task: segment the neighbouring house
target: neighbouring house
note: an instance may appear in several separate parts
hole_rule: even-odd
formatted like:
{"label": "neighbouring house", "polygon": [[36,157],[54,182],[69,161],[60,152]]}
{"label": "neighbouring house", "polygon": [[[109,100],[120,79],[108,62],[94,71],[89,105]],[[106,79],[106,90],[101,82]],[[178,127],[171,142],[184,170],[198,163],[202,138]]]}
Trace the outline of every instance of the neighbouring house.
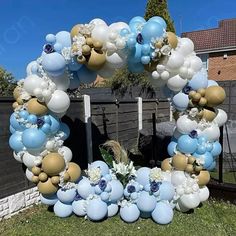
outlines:
{"label": "neighbouring house", "polygon": [[232,19],[227,19],[219,21],[219,24],[217,28],[187,32],[182,33],[181,37],[186,37],[191,39],[195,46],[195,50],[198,56],[202,59],[204,67],[207,69],[208,73],[209,79],[220,81],[231,80],[236,80],[236,18]]}

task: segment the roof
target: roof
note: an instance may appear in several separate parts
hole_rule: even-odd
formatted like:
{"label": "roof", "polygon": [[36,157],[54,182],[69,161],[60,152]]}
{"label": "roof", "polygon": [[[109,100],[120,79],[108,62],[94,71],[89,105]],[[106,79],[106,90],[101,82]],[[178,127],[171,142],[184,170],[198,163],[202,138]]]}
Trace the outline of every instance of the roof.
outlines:
{"label": "roof", "polygon": [[196,52],[200,52],[219,51],[226,51],[234,49],[235,51],[236,47],[236,18],[232,19],[228,19],[220,21],[219,22],[218,28],[214,28],[205,30],[194,31],[190,32],[185,32],[180,36],[190,38],[194,43]]}

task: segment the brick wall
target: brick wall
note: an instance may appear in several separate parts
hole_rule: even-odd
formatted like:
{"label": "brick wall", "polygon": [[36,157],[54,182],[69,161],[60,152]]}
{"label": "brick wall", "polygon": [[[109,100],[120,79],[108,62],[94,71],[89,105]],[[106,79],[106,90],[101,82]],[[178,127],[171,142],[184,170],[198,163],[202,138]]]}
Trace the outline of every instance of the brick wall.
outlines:
{"label": "brick wall", "polygon": [[228,58],[224,59],[224,52],[213,53],[209,54],[208,69],[208,73],[209,79],[219,81],[232,80],[236,80],[236,51],[231,51],[233,52],[227,52],[227,57]]}

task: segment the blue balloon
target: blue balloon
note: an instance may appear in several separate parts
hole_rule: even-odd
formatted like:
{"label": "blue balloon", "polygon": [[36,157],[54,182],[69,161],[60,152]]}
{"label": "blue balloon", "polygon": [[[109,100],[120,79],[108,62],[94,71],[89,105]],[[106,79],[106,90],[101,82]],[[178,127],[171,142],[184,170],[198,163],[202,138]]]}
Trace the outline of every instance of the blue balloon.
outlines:
{"label": "blue balloon", "polygon": [[122,220],[128,223],[130,223],[134,222],[138,219],[140,215],[140,211],[137,206],[136,204],[131,204],[120,208],[120,216]]}
{"label": "blue balloon", "polygon": [[201,144],[201,145],[206,143],[207,142],[207,138],[205,136],[201,136],[199,137],[198,138],[198,143]]}
{"label": "blue balloon", "polygon": [[142,17],[138,16],[133,18],[132,18],[130,22],[129,21],[129,25],[131,32],[137,33],[135,34],[139,33],[140,29],[140,27],[146,23],[146,20]]}
{"label": "blue balloon", "polygon": [[130,196],[132,200],[136,200],[138,197],[138,193],[137,192],[133,192],[133,194],[132,192]]}
{"label": "blue balloon", "polygon": [[188,135],[181,135],[178,139],[177,149],[181,152],[186,154],[190,154],[195,152],[198,146],[198,144],[197,139],[193,138],[192,138]]}
{"label": "blue balloon", "polygon": [[72,206],[72,207],[74,214],[78,215],[79,216],[85,216],[86,214],[86,201],[83,199],[79,199],[81,200],[77,200],[73,201]]}
{"label": "blue balloon", "polygon": [[97,76],[96,72],[90,70],[85,66],[83,65],[77,72],[78,77],[81,83],[87,84],[91,83],[95,80]]}
{"label": "blue balloon", "polygon": [[24,126],[19,123],[16,119],[15,113],[12,113],[11,117],[10,115],[10,124],[16,131],[20,131],[24,130]]}
{"label": "blue balloon", "polygon": [[63,135],[62,140],[66,140],[70,135],[70,130],[69,126],[65,123],[62,122],[60,125],[60,131],[64,132],[64,137]]}
{"label": "blue balloon", "polygon": [[181,111],[185,111],[187,108],[189,103],[189,99],[188,95],[181,92],[177,94],[173,97],[172,102],[173,106],[178,110]]}
{"label": "blue balloon", "polygon": [[63,56],[60,54],[56,52],[52,52],[54,53],[46,54],[42,57],[42,65],[45,71],[49,74],[53,76],[58,76],[63,74],[66,67],[66,62]]}
{"label": "blue balloon", "polygon": [[127,41],[127,46],[129,49],[133,49],[135,46],[137,42],[135,37],[129,37]]}
{"label": "blue balloon", "polygon": [[68,65],[69,69],[72,71],[78,71],[82,66],[82,64],[80,64],[76,61],[75,57],[74,59],[73,57]]}
{"label": "blue balloon", "polygon": [[132,49],[129,55],[128,62],[135,63],[141,62],[142,52],[142,45],[138,44],[139,43],[136,43],[135,48]]}
{"label": "blue balloon", "polygon": [[149,180],[150,168],[146,167],[142,167],[138,169],[136,173],[136,181],[144,187],[145,186],[148,184],[149,184]]}
{"label": "blue balloon", "polygon": [[40,149],[46,142],[46,136],[44,132],[39,129],[35,128],[31,128],[24,130],[22,136],[22,142],[25,147],[29,149]]}
{"label": "blue balloon", "polygon": [[213,161],[211,165],[208,167],[208,171],[212,171],[215,170],[216,166],[216,161]]}
{"label": "blue balloon", "polygon": [[68,217],[73,214],[72,205],[70,204],[66,204],[59,201],[58,200],[54,206],[54,211],[55,215],[62,218]]}
{"label": "blue balloon", "polygon": [[197,90],[201,88],[207,88],[208,84],[208,80],[206,75],[201,71],[193,75],[192,79],[189,81],[189,85],[193,90]]}
{"label": "blue balloon", "polygon": [[108,207],[108,211],[107,215],[108,217],[112,217],[116,215],[118,213],[119,209],[118,205],[113,203],[110,203],[106,206]]}
{"label": "blue balloon", "polygon": [[109,168],[107,164],[103,161],[97,160],[99,161],[96,161],[92,163],[91,164],[91,168],[99,168],[101,171],[102,176],[107,176],[105,175],[109,174]]}
{"label": "blue balloon", "polygon": [[159,224],[168,224],[172,221],[174,213],[173,214],[173,210],[169,204],[162,202],[158,202],[156,205],[156,207],[152,213],[152,217],[155,222]]}
{"label": "blue balloon", "polygon": [[173,198],[175,194],[175,188],[171,183],[167,181],[163,181],[159,188],[160,194],[160,199],[162,200],[166,200],[171,201]]}
{"label": "blue balloon", "polygon": [[94,187],[95,193],[99,195],[103,192],[99,186],[100,185],[97,185]]}
{"label": "blue balloon", "polygon": [[206,146],[204,145],[198,145],[196,152],[197,153],[201,155],[202,154],[204,154],[207,150],[206,151]]}
{"label": "blue balloon", "polygon": [[60,122],[58,118],[58,117],[50,115],[49,115],[51,122],[51,130],[52,134],[54,134],[58,132],[60,128]]}
{"label": "blue balloon", "polygon": [[27,119],[31,124],[37,124],[37,116],[33,114],[29,114],[29,117],[28,115]]}
{"label": "blue balloon", "polygon": [[129,24],[136,23],[134,22],[146,23],[146,21],[143,17],[139,16],[135,16],[137,17],[133,17],[130,21]]}
{"label": "blue balloon", "polygon": [[99,221],[106,217],[107,216],[108,208],[106,203],[99,199],[94,199],[90,201],[89,202],[87,208],[87,215],[90,220],[95,221]]}
{"label": "blue balloon", "polygon": [[127,28],[123,28],[122,30],[121,28],[120,34],[123,38],[124,37],[130,33],[130,32]]}
{"label": "blue balloon", "polygon": [[172,141],[168,144],[167,151],[170,156],[174,156],[175,155],[175,151],[177,146],[177,142]]}
{"label": "blue balloon", "polygon": [[58,43],[55,43],[54,46],[53,46],[55,51],[59,53],[60,53],[63,48],[62,44]]}
{"label": "blue balloon", "polygon": [[44,122],[50,125],[51,127],[52,122],[50,116],[51,115],[45,115],[43,118]]}
{"label": "blue balloon", "polygon": [[107,202],[109,199],[109,194],[106,192],[102,192],[100,196],[102,201]]}
{"label": "blue balloon", "polygon": [[219,86],[219,85],[216,81],[212,80],[208,80],[208,86],[207,87],[215,86]]}
{"label": "blue balloon", "polygon": [[153,16],[155,17],[151,17],[148,21],[149,22],[153,21],[159,23],[165,30],[167,26],[167,25],[165,21],[162,17],[158,16]]}
{"label": "blue balloon", "polygon": [[63,203],[69,203],[73,202],[75,197],[76,197],[77,192],[78,191],[74,188],[69,189],[61,188],[57,191],[57,198]]}
{"label": "blue balloon", "polygon": [[141,63],[145,65],[149,63],[150,61],[150,57],[148,56],[142,56],[141,59]]}
{"label": "blue balloon", "polygon": [[77,191],[80,196],[85,199],[91,194],[94,194],[95,192],[95,190],[93,186],[92,187],[90,181],[86,178],[84,178],[80,180],[77,186]]}
{"label": "blue balloon", "polygon": [[213,144],[213,149],[211,150],[211,154],[214,156],[219,156],[222,151],[222,147],[220,143],[217,141],[216,140]]}
{"label": "blue balloon", "polygon": [[24,110],[23,110],[19,112],[19,116],[24,119],[28,119],[27,118],[29,115],[28,111]]}
{"label": "blue balloon", "polygon": [[46,38],[47,43],[54,44],[56,42],[56,38],[54,34],[47,34],[45,40]]}
{"label": "blue balloon", "polygon": [[32,74],[37,74],[38,72],[39,66],[37,64],[33,64],[35,65],[32,65],[31,70]]}
{"label": "blue balloon", "polygon": [[16,131],[10,124],[10,128],[9,129],[11,133],[12,134],[16,132]]}
{"label": "blue balloon", "polygon": [[22,132],[17,131],[15,132],[10,136],[9,143],[10,147],[15,151],[18,152],[23,150],[24,146],[22,142]]}
{"label": "blue balloon", "polygon": [[149,194],[149,192],[143,191],[142,191],[139,196],[137,202],[137,206],[140,211],[145,212],[151,212],[155,209],[156,203],[156,198],[152,195]]}
{"label": "blue balloon", "polygon": [[213,161],[213,157],[211,153],[210,152],[206,152],[203,154],[193,153],[192,155],[197,158],[201,158],[203,159],[205,163],[204,163],[203,167],[208,170],[208,168],[212,165]]}
{"label": "blue balloon", "polygon": [[56,194],[48,195],[40,194],[40,199],[43,204],[48,205],[55,205],[58,200],[57,196]]}
{"label": "blue balloon", "polygon": [[213,144],[211,143],[207,143],[206,146],[206,151],[211,152],[213,148]]}
{"label": "blue balloon", "polygon": [[142,47],[142,54],[145,55],[149,55],[150,53],[150,51],[151,49],[149,44],[143,44]]}
{"label": "blue balloon", "polygon": [[123,196],[124,188],[120,181],[113,179],[115,180],[111,180],[109,184],[111,185],[111,189],[112,189],[110,193],[110,197],[109,200],[114,203],[115,203],[120,200]]}
{"label": "blue balloon", "polygon": [[145,43],[150,43],[152,38],[157,38],[158,36],[158,38],[162,36],[164,32],[164,30],[163,26],[155,21],[148,21],[143,27],[142,31],[141,32],[144,42]]}
{"label": "blue balloon", "polygon": [[49,124],[46,123],[42,125],[44,126],[41,127],[41,129],[45,134],[50,134],[51,130],[51,128]]}
{"label": "blue balloon", "polygon": [[69,32],[65,31],[61,31],[57,33],[56,36],[56,42],[61,44],[63,48],[66,47],[71,47],[71,37]]}

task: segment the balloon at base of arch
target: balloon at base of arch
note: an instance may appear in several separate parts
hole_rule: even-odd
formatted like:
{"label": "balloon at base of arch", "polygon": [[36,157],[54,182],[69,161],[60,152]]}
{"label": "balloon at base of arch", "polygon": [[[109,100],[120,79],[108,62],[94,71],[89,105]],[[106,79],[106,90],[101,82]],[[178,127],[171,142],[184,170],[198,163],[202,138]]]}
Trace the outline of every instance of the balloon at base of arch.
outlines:
{"label": "balloon at base of arch", "polygon": [[[54,206],[54,213],[60,217],[67,217],[73,213],[80,216],[87,216],[90,220],[97,221],[115,215],[119,211],[122,219],[127,222],[133,222],[140,217],[145,218],[152,217],[154,221],[160,224],[170,223],[173,217],[173,208],[185,212],[198,206],[200,202],[207,200],[209,192],[206,186],[210,178],[209,171],[215,168],[217,158],[222,150],[219,140],[220,132],[219,127],[224,125],[227,120],[227,114],[217,106],[223,103],[226,95],[224,89],[212,80],[208,80],[207,73],[204,69],[200,58],[195,55],[193,42],[187,38],[181,38],[170,32],[166,32],[166,23],[161,17],[155,16],[146,21],[140,16],[132,18],[128,25],[124,22],[118,22],[108,25],[102,19],[95,19],[88,23],[75,25],[70,32],[64,31],[46,35],[45,42],[39,52],[39,57],[29,63],[26,69],[27,76],[18,82],[13,94],[16,101],[12,104],[14,111],[10,118],[10,135],[9,144],[13,151],[14,158],[26,166],[26,175],[28,179],[37,185],[43,203]],[[105,78],[110,78],[116,70],[126,67],[133,73],[148,72],[152,85],[162,88],[167,96],[171,98],[176,124],[172,139],[168,147],[169,156],[162,163],[162,170],[157,168],[151,169],[144,167],[136,171],[132,179],[124,185],[116,177],[113,168],[109,169],[105,162],[93,163],[88,169],[88,175],[81,178],[81,171],[79,166],[73,162],[71,150],[63,144],[70,134],[70,128],[60,120],[66,113],[70,105],[70,100],[66,91],[77,87],[82,83],[92,83],[98,75]]]}

